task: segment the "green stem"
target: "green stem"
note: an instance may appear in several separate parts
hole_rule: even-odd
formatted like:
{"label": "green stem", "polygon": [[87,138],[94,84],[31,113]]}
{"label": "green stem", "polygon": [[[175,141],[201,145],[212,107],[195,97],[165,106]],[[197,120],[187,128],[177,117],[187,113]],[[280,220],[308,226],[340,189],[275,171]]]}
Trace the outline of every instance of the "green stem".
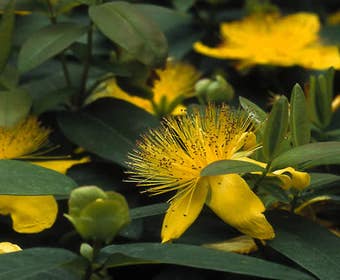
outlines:
{"label": "green stem", "polygon": [[93,274],[97,272],[98,272],[98,268],[95,266],[96,260],[100,251],[102,247],[102,242],[95,240],[92,247],[93,249],[93,256],[91,261],[90,261],[88,266],[85,272],[84,279],[85,280],[90,280]]}
{"label": "green stem", "polygon": [[255,182],[253,190],[255,192],[257,191],[260,184],[264,178],[265,178],[269,171],[271,167],[271,162],[270,160],[267,164],[265,169],[262,174],[256,182]]}
{"label": "green stem", "polygon": [[[65,54],[65,50],[59,54],[59,58],[63,71],[65,80],[68,87],[71,87],[72,85],[69,72],[68,69]],[[55,13],[52,5],[50,1],[51,0],[47,0],[48,11],[49,11],[50,16],[50,20],[53,25],[57,24],[57,17]]]}

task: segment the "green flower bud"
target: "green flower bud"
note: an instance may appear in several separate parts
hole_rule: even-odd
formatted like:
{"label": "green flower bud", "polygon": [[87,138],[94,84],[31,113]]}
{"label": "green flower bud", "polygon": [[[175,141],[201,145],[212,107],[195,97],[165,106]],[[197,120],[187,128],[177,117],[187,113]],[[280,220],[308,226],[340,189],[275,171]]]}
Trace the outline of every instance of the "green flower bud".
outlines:
{"label": "green flower bud", "polygon": [[234,96],[234,90],[232,86],[221,76],[217,75],[215,79],[216,80],[207,79],[203,79],[197,82],[195,86],[196,92],[196,93],[199,97],[203,97],[206,101],[221,102],[227,102],[231,100]]}
{"label": "green flower bud", "polygon": [[87,240],[91,239],[108,243],[112,240],[121,229],[130,222],[129,209],[128,205],[124,197],[120,194],[112,191],[106,192],[95,186],[84,186],[76,189],[71,192],[70,198],[68,203],[69,207],[69,213],[64,215],[74,226],[83,239]]}
{"label": "green flower bud", "polygon": [[80,247],[80,254],[91,262],[93,259],[93,247],[87,243],[82,243]]}

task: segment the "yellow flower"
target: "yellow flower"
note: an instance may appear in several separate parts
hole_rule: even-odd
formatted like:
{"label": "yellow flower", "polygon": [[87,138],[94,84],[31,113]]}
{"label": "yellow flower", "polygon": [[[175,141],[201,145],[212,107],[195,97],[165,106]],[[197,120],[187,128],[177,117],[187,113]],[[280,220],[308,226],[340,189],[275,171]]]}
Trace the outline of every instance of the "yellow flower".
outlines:
{"label": "yellow flower", "polygon": [[0,242],[0,254],[8,253],[13,252],[19,251],[23,250],[17,245],[9,242]]}
{"label": "yellow flower", "polygon": [[[194,109],[192,115],[174,116],[168,116],[159,129],[152,129],[142,137],[135,150],[129,154],[129,181],[136,182],[138,186],[147,187],[146,191],[152,195],[163,194],[172,191],[177,192],[169,201],[170,205],[164,217],[161,235],[163,243],[180,237],[197,218],[205,204],[213,210],[223,221],[249,236],[260,239],[270,239],[274,237],[274,231],[263,214],[265,208],[261,200],[250,188],[245,180],[238,174],[230,174],[214,176],[201,176],[201,170],[212,162],[225,159],[246,160],[258,146],[251,121],[242,111],[233,110],[223,104],[220,108],[210,104],[205,110]],[[301,182],[294,177],[289,181],[284,179],[283,184],[288,183],[290,188]],[[291,168],[289,172],[294,174],[295,169]]]}
{"label": "yellow flower", "polygon": [[220,29],[222,41],[217,47],[209,47],[197,41],[194,45],[194,49],[198,52],[208,56],[223,59],[235,59],[240,61],[240,67],[245,66],[252,66],[256,64],[265,64],[281,66],[291,66],[298,65],[310,69],[325,69],[332,66],[337,69],[340,68],[340,57],[337,46],[323,45],[319,37],[318,33],[320,29],[320,21],[316,14],[303,12],[280,17],[278,14],[256,15],[249,16],[241,20],[228,23],[222,23]]}
{"label": "yellow flower", "polygon": [[147,111],[152,114],[157,114],[160,112],[163,114],[180,114],[183,110],[184,107],[179,104],[186,98],[191,97],[194,90],[195,83],[197,82],[200,77],[200,73],[191,65],[187,63],[169,60],[164,69],[157,69],[156,72],[158,79],[156,79],[152,88],[153,96],[152,100],[130,95],[122,90],[117,84],[115,79],[112,79],[107,82],[106,88],[102,91],[98,92],[91,96],[89,101],[91,102],[100,97],[114,97],[131,103]]}
{"label": "yellow flower", "polygon": [[137,185],[147,187],[146,191],[154,195],[162,194],[171,191],[177,191],[170,201],[170,205],[163,222],[161,237],[163,243],[180,237],[199,215],[205,203],[223,220],[248,235],[263,239],[274,238],[274,231],[262,213],[265,209],[261,201],[251,190],[243,178],[237,174],[201,177],[200,173],[203,168],[216,160],[237,158],[237,152],[248,146],[241,155],[251,153],[255,146],[252,142],[252,132],[247,130],[250,125],[249,121],[240,116],[240,112],[233,112],[224,106],[218,109],[209,104],[204,113],[198,110],[194,110],[193,114],[180,117],[167,117],[159,129],[150,130],[148,134],[144,135],[134,151],[129,154],[130,181],[137,182]]}
{"label": "yellow flower", "polygon": [[[35,233],[51,227],[54,223],[58,212],[58,206],[54,197],[50,195],[38,196],[22,196],[0,195],[0,215],[11,215],[13,222],[13,229],[18,232],[23,233]],[[49,129],[42,127],[37,118],[33,116],[29,116],[28,118],[19,123],[15,126],[10,128],[0,128],[0,159],[15,159],[34,158],[35,156],[46,142],[51,131]],[[43,161],[31,162],[35,164],[48,168],[53,169],[64,174],[72,165],[88,161],[89,160],[85,158],[80,160],[61,160]]]}

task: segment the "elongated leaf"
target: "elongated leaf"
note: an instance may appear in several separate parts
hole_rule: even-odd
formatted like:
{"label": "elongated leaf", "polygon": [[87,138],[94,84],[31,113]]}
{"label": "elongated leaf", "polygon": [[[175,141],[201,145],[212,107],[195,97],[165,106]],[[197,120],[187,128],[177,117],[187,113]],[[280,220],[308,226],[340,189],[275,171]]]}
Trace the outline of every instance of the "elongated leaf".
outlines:
{"label": "elongated leaf", "polygon": [[15,88],[5,91],[0,91],[0,127],[12,127],[25,117],[29,112],[32,104],[32,100],[30,95],[24,90],[20,88]]}
{"label": "elongated leaf", "polygon": [[203,168],[200,175],[203,176],[208,176],[219,175],[236,173],[241,174],[239,173],[259,172],[263,172],[264,170],[262,167],[253,163],[243,161],[233,160],[220,160],[212,163]]}
{"label": "elongated leaf", "polygon": [[276,250],[312,273],[320,279],[331,280],[335,280],[339,278],[340,272],[340,256],[339,252],[340,244],[340,239],[326,229],[316,224],[309,221],[305,218],[284,212],[285,213],[272,213],[270,219],[276,231],[276,238],[272,240],[268,241],[268,245],[272,247]]}
{"label": "elongated leaf", "polygon": [[[33,248],[31,249],[26,249],[22,251],[0,255],[0,279],[5,280],[21,279],[22,280],[39,280],[43,279],[56,280],[80,280],[82,275],[81,268],[84,272],[86,263],[81,261],[78,256],[70,251],[58,248]],[[77,262],[77,266],[81,269],[69,269],[68,265],[73,262]]]}
{"label": "elongated leaf", "polygon": [[1,43],[0,52],[0,73],[2,72],[5,67],[7,63],[8,58],[10,54],[12,42],[12,37],[14,28],[15,18],[14,12],[15,6],[15,0],[9,0],[5,8],[4,13],[1,19],[0,24],[0,45]]}
{"label": "elongated leaf", "polygon": [[306,274],[288,267],[256,258],[211,249],[198,246],[179,244],[141,243],[134,243],[136,244],[116,245],[108,246],[102,249],[101,254],[102,261],[107,258],[106,264],[112,267],[148,263],[164,263],[220,271],[228,272],[246,275],[258,276],[263,278],[276,279],[314,279]]}
{"label": "elongated leaf", "polygon": [[334,70],[335,69],[326,71],[324,75],[319,75],[317,80],[318,82],[318,88],[319,90],[317,98],[318,98],[319,111],[322,123],[324,128],[325,128],[330,124],[332,115],[332,111],[331,106],[333,95],[333,85],[332,85],[334,77]]}
{"label": "elongated leaf", "polygon": [[17,88],[19,80],[19,74],[16,68],[8,64],[7,65],[1,74],[0,72],[0,89],[8,90],[12,89]]}
{"label": "elongated leaf", "polygon": [[58,116],[58,121],[61,128],[65,135],[73,142],[89,151],[123,166],[125,166],[126,157],[128,152],[134,147],[135,141],[143,131],[149,127],[156,125],[158,122],[154,117],[145,111],[126,102],[111,98],[106,99],[102,99],[90,106],[84,111],[75,113],[67,112],[61,112]]}
{"label": "elongated leaf", "polygon": [[125,50],[137,60],[151,67],[158,67],[163,65],[168,53],[168,49],[166,39],[164,35],[155,23],[141,13],[135,5],[120,1],[116,1],[95,6],[89,7],[89,15],[101,32],[116,44]]}
{"label": "elongated leaf", "polygon": [[168,204],[166,203],[157,203],[159,204],[148,205],[130,209],[130,213],[131,219],[137,219],[152,216],[163,214],[167,210],[168,206]]}
{"label": "elongated leaf", "polygon": [[283,153],[273,160],[272,167],[273,170],[290,166],[295,167],[299,169],[303,169],[310,168],[316,166],[335,164],[340,164],[340,142],[332,141],[327,142],[322,142],[312,143],[296,147],[290,150]]}
{"label": "elongated leaf", "polygon": [[26,72],[30,70],[56,55],[68,47],[82,36],[87,31],[86,27],[73,23],[60,23],[48,26],[43,28],[39,30],[30,37],[23,45],[19,53],[18,63],[18,67],[21,72]]}
{"label": "elongated leaf", "polygon": [[263,153],[267,160],[272,160],[279,152],[284,138],[287,131],[288,123],[288,101],[285,96],[281,96],[279,100],[275,103],[270,113],[265,127],[263,141]]}
{"label": "elongated leaf", "polygon": [[329,185],[333,185],[337,183],[340,183],[340,176],[328,173],[316,173],[310,172],[312,173],[309,173],[311,177],[311,183],[309,187],[307,188],[313,188],[311,189],[320,188],[324,188],[324,187]]}
{"label": "elongated leaf", "polygon": [[310,129],[310,125],[308,117],[305,97],[302,89],[298,83],[293,88],[291,95],[290,104],[290,125],[292,141],[293,145],[297,146],[309,143],[310,139],[311,130]]}
{"label": "elongated leaf", "polygon": [[76,183],[70,178],[58,172],[35,165],[27,162],[12,160],[0,160],[0,194],[19,195],[66,195],[70,193],[72,189],[76,187]]}
{"label": "elongated leaf", "polygon": [[240,96],[239,99],[240,104],[245,111],[248,112],[248,113],[256,123],[261,124],[265,121],[267,117],[267,113],[264,111],[257,105],[246,98]]}
{"label": "elongated leaf", "polygon": [[69,112],[61,112],[58,116],[58,122],[60,127],[67,138],[72,142],[84,148],[85,149],[102,157],[117,163],[123,165],[127,154],[133,147],[133,142],[118,131],[113,127],[92,115],[85,112],[79,112],[75,113]]}
{"label": "elongated leaf", "polygon": [[304,191],[300,193],[300,197],[304,200],[306,200],[319,196],[325,195],[329,195],[333,193],[338,193],[339,188],[338,187],[338,186],[340,182],[340,176],[328,173],[317,173],[311,172],[309,174],[311,178],[311,182],[309,186]]}

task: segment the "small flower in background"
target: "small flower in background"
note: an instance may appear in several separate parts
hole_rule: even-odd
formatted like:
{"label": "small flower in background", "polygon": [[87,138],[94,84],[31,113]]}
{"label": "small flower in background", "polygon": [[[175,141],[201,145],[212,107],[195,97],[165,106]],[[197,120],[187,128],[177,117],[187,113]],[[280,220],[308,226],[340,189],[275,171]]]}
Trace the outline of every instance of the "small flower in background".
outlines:
{"label": "small flower in background", "polygon": [[0,242],[0,254],[10,253],[12,252],[21,251],[22,249],[17,245],[10,242]]}
{"label": "small flower in background", "polygon": [[321,26],[318,16],[312,13],[306,13],[302,12],[284,16],[277,14],[258,14],[252,15],[238,21],[228,22],[222,23],[220,27],[222,42],[215,47],[209,47],[200,42],[194,43],[194,49],[200,53],[209,56],[222,59],[234,59],[239,61],[238,68],[253,66],[257,64],[283,66],[293,66],[298,65],[308,69],[316,69],[320,70],[328,68],[332,66],[338,70],[340,67],[340,57],[337,46],[333,45],[323,45],[318,35]]}
{"label": "small flower in background", "polygon": [[[163,222],[161,237],[163,243],[180,237],[197,218],[206,203],[222,220],[245,234],[258,239],[270,239],[274,237],[274,231],[263,214],[265,208],[261,200],[250,188],[245,180],[239,174],[231,174],[215,176],[200,176],[201,170],[209,164],[216,161],[225,159],[244,160],[252,160],[248,158],[258,147],[251,120],[239,111],[235,111],[224,105],[220,107],[210,105],[204,110],[194,109],[192,114],[179,117],[174,116],[166,118],[160,129],[149,130],[149,133],[143,136],[136,149],[130,154],[128,163],[131,182],[136,182],[138,186],[147,187],[146,192],[155,195],[176,191],[175,195],[170,199],[170,205]],[[292,179],[286,174],[287,180],[282,180],[284,186],[295,187],[295,170],[291,167]],[[260,162],[253,161],[258,164],[265,164]]]}
{"label": "small flower in background", "polygon": [[116,80],[112,79],[106,82],[105,90],[97,92],[88,99],[87,103],[92,102],[98,98],[107,97],[112,97],[129,102],[147,111],[152,114],[157,114],[161,113],[161,115],[170,114],[181,114],[184,107],[181,103],[183,100],[192,96],[194,92],[194,87],[201,75],[193,66],[187,63],[169,60],[164,69],[157,69],[155,74],[159,77],[155,81],[152,87],[153,96],[152,100],[130,95],[121,89],[117,84]]}
{"label": "small flower in background", "polygon": [[[33,164],[39,165],[65,174],[68,168],[76,164],[87,162],[89,158],[83,158],[79,160],[41,160],[43,152],[38,151],[45,145],[51,130],[43,127],[35,116],[30,116],[13,127],[9,128],[0,128],[0,159],[23,159],[28,160],[39,158],[39,161],[32,161]],[[18,232],[23,233],[35,233],[51,227],[54,223],[58,212],[58,206],[54,197],[49,195],[39,196],[0,195],[0,215],[11,215],[13,222],[13,229]]]}

